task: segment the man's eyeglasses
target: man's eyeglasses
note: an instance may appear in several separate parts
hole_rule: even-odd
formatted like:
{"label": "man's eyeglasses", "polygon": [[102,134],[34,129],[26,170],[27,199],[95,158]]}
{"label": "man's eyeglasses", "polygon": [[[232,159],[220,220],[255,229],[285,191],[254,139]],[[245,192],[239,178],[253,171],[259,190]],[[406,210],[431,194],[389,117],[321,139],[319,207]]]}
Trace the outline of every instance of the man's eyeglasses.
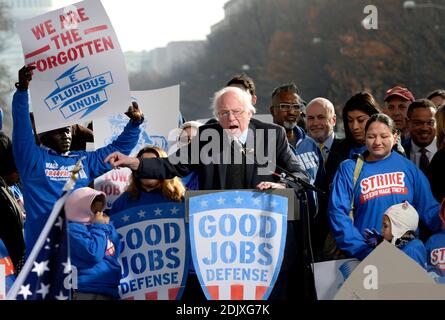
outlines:
{"label": "man's eyeglasses", "polygon": [[232,110],[228,111],[223,111],[218,113],[219,117],[222,118],[226,118],[226,119],[230,117],[230,112],[236,118],[237,118],[243,115],[245,111],[246,110]]}
{"label": "man's eyeglasses", "polygon": [[279,109],[280,111],[287,112],[291,110],[300,112],[304,109],[304,105],[300,104],[293,104],[285,103],[281,103],[278,105],[274,106],[274,107]]}

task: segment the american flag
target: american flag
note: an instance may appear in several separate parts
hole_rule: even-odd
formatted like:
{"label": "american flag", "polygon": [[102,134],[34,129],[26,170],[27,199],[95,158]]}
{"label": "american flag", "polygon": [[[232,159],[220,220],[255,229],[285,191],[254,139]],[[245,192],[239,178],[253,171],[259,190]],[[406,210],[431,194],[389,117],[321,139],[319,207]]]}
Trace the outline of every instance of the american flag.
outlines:
{"label": "american flag", "polygon": [[[41,248],[32,251],[25,265],[8,295],[8,299],[25,300],[66,300],[70,299],[71,273],[71,267],[69,257],[69,251],[66,222],[63,206],[67,194],[57,201],[55,208],[59,204],[62,208],[55,213],[55,219],[48,220],[49,226],[49,233],[42,232],[35,246]],[[17,292],[14,298],[15,290]]]}
{"label": "american flag", "polygon": [[71,272],[72,270],[69,257],[69,246],[67,234],[67,225],[65,215],[63,208],[66,200],[70,194],[77,178],[77,174],[82,167],[81,162],[83,158],[78,161],[73,171],[70,179],[65,185],[62,196],[57,200],[47,221],[29,256],[24,265],[13,286],[8,293],[7,300],[70,300],[71,296]]}

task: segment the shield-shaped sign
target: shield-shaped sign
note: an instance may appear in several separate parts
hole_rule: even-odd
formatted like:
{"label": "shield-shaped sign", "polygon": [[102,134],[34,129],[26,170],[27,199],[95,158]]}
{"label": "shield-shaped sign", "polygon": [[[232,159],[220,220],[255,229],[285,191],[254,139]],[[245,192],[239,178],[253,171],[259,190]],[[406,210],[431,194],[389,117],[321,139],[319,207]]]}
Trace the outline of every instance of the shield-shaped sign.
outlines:
{"label": "shield-shaped sign", "polygon": [[268,298],[276,281],[282,264],[287,228],[288,197],[259,192],[249,191],[230,191],[213,193],[189,198],[190,228],[189,226],[191,247],[194,266],[202,288],[208,300],[264,300]]}
{"label": "shield-shaped sign", "polygon": [[127,300],[175,300],[181,298],[185,285],[188,272],[189,260],[189,255],[186,249],[187,235],[185,224],[184,205],[179,203],[159,203],[159,204],[134,207],[121,212],[111,217],[116,228],[122,237],[124,249],[120,255],[120,259],[123,272],[119,290],[121,298]]}

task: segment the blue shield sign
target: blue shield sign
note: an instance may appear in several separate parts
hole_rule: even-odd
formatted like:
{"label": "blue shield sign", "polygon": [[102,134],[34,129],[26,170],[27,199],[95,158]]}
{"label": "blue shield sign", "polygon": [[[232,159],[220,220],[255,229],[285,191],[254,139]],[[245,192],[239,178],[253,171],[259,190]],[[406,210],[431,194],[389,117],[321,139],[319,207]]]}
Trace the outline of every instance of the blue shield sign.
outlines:
{"label": "blue shield sign", "polygon": [[186,249],[187,235],[185,224],[184,205],[179,203],[160,203],[153,205],[146,205],[131,208],[114,215],[111,218],[122,239],[124,248],[120,256],[121,264],[123,273],[119,290],[121,298],[127,300],[175,300],[181,298],[185,285],[188,272],[189,256]]}
{"label": "blue shield sign", "polygon": [[282,264],[287,228],[288,198],[267,193],[250,191],[228,191],[190,197],[189,204],[191,249],[194,266],[204,293],[209,300],[264,300],[268,298],[276,281]]}

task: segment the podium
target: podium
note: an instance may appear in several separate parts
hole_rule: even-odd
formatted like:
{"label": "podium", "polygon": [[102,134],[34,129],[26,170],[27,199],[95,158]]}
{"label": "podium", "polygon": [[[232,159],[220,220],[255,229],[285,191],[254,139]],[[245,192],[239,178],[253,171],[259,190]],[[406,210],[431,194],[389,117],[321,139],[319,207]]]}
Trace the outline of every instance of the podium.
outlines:
{"label": "podium", "polygon": [[[279,289],[284,288],[289,291],[287,273],[295,273],[293,262],[298,261],[296,250],[295,223],[299,223],[300,217],[299,203],[293,189],[281,189],[264,191],[252,190],[211,190],[186,192],[185,199],[185,218],[189,226],[190,244],[195,271],[202,289],[207,299],[212,300],[267,300],[274,290],[275,283],[284,282]],[[282,274],[281,270],[283,261],[287,261]],[[283,297],[287,294],[279,294]]]}

